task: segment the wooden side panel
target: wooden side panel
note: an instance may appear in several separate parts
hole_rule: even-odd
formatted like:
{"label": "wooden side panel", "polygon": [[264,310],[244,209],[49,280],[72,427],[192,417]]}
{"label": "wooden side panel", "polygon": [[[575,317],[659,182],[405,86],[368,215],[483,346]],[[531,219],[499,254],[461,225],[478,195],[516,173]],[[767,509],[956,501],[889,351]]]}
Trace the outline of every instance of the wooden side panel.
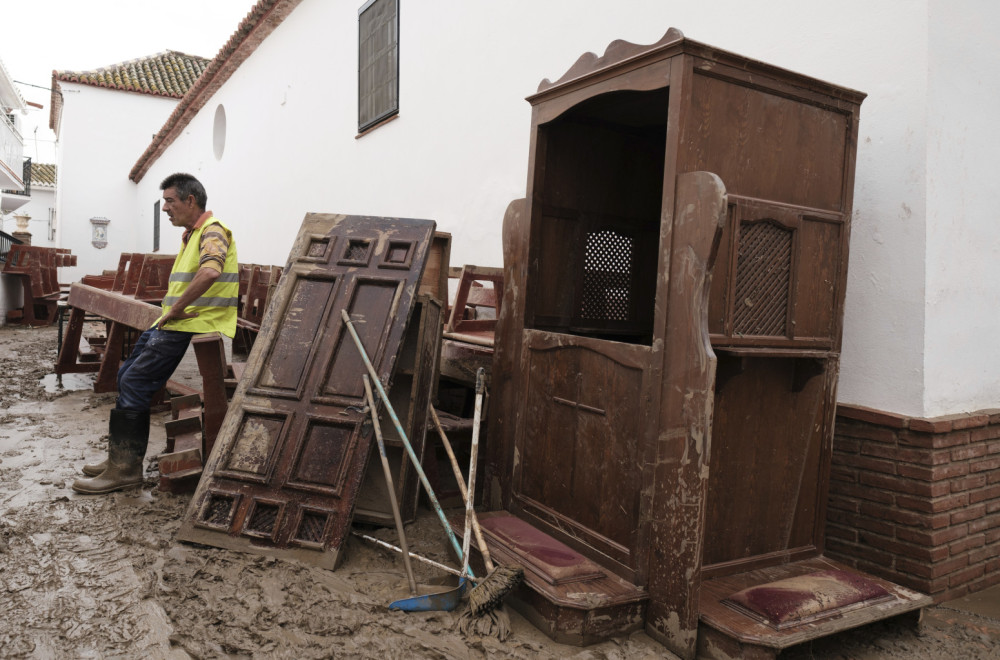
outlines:
{"label": "wooden side panel", "polygon": [[[289,279],[291,290],[281,325],[283,330],[275,336],[265,359],[254,381],[255,385],[254,393],[291,396],[301,395],[301,388],[307,372],[306,368],[313,360],[313,354],[319,345],[312,340],[320,336],[322,322],[337,323],[329,312],[337,291],[338,279],[320,279],[311,277],[303,273],[294,273],[295,277]],[[264,387],[271,391],[265,393]]]}
{"label": "wooden side panel", "polygon": [[443,307],[447,305],[449,297],[448,292],[448,272],[450,265],[451,234],[446,232],[435,232],[431,247],[428,254],[427,264],[420,284],[419,293],[429,295],[439,301]]}
{"label": "wooden side panel", "polygon": [[369,454],[371,427],[362,411],[363,362],[341,319],[341,310],[346,308],[382,381],[388,382],[404,334],[434,226],[432,221],[313,214],[306,215],[272,303],[268,308],[257,340],[180,533],[180,539],[301,560],[328,567],[337,565]]}
{"label": "wooden side panel", "polygon": [[681,141],[679,155],[683,171],[708,171],[716,173],[726,183],[727,191],[732,194],[833,211],[843,210],[852,116],[848,113],[788,98],[735,80],[718,78],[726,73],[724,67],[715,66],[709,75],[696,67],[694,71],[691,117]]}
{"label": "wooden side panel", "polygon": [[504,303],[498,315],[493,356],[491,403],[487,414],[489,442],[485,445],[486,465],[484,480],[484,499],[490,510],[509,509],[514,451],[514,436],[520,411],[519,406],[521,400],[512,384],[518,372],[525,302],[524,289],[527,267],[528,206],[524,198],[511,201],[506,210],[503,222],[504,289],[503,297]]}
{"label": "wooden side panel", "polygon": [[801,225],[799,244],[795,321],[795,336],[802,338],[826,338],[832,342],[837,338],[842,316],[838,308],[839,290],[846,286],[846,278],[841,275],[845,261],[843,251],[845,228],[843,222],[811,217],[806,214]]}
{"label": "wooden side panel", "polygon": [[645,466],[643,483],[650,503],[649,526],[647,590],[651,593],[647,613],[647,631],[683,658],[695,657],[699,608],[700,574],[705,524],[705,503],[709,473],[716,360],[709,341],[707,317],[711,276],[725,219],[726,191],[719,177],[704,171],[678,175],[673,213],[663,379],[656,445]]}
{"label": "wooden side panel", "polygon": [[722,356],[719,363],[740,362],[741,372],[726,379],[717,390],[713,437],[713,455],[706,526],[705,564],[709,565],[812,546],[821,463],[820,452],[824,430],[825,378],[817,376],[808,380],[801,391],[796,391],[796,370],[805,367],[799,363],[806,358],[764,358]]}

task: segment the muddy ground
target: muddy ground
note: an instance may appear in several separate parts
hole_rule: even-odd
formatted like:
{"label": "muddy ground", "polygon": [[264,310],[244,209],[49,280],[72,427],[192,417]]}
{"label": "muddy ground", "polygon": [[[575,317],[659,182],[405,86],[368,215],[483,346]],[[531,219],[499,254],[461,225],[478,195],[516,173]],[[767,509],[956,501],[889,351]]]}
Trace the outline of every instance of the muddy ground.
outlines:
{"label": "muddy ground", "polygon": [[[158,492],[154,462],[142,487],[106,496],[84,497],[69,489],[83,463],[104,457],[108,414],[114,396],[91,392],[92,376],[65,376],[60,385],[52,374],[57,342],[56,328],[33,329],[0,326],[0,658],[357,658],[637,658],[670,657],[666,650],[642,632],[583,649],[555,644],[509,608],[510,636],[503,642],[492,636],[465,635],[456,628],[460,612],[409,614],[388,611],[386,606],[406,583],[401,563],[396,557],[352,537],[344,563],[337,571],[177,542],[175,537],[190,497]],[[792,650],[789,657],[825,659],[1000,658],[1000,625],[995,620],[965,615],[943,606],[929,609],[920,630],[891,623],[877,624]],[[435,520],[429,513],[408,528],[414,550],[448,562],[448,552]],[[148,458],[163,450],[163,415],[154,415]],[[418,565],[418,578],[433,578],[435,570]],[[376,535],[394,541],[395,533],[385,529]],[[195,384],[192,368],[179,375]]]}

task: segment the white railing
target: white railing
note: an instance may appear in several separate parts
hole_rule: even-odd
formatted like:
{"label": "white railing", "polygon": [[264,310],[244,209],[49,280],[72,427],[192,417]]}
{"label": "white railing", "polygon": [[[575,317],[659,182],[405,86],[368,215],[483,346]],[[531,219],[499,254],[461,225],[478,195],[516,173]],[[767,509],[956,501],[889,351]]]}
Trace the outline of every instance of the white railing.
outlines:
{"label": "white railing", "polygon": [[20,133],[13,125],[5,113],[0,112],[0,162],[2,162],[20,178],[23,166],[23,139]]}

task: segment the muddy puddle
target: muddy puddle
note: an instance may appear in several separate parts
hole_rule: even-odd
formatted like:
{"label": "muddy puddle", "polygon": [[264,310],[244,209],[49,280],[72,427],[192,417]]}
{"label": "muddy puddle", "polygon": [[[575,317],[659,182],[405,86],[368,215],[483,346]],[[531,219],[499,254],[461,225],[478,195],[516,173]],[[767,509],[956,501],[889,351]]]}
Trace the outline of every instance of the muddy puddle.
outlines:
{"label": "muddy puddle", "polygon": [[88,390],[92,390],[94,383],[96,377],[92,374],[66,374],[58,375],[53,372],[44,376],[40,381],[40,386],[48,393],[57,393]]}
{"label": "muddy puddle", "polygon": [[[460,612],[389,612],[388,604],[408,589],[400,557],[354,537],[347,541],[344,563],[336,571],[176,541],[176,535],[190,497],[159,492],[152,468],[141,488],[105,496],[79,497],[69,488],[84,463],[104,458],[108,417],[114,395],[93,393],[83,378],[48,379],[56,356],[56,328],[30,329],[0,326],[0,584],[0,657],[15,658],[577,658],[590,660],[670,657],[663,647],[641,632],[584,649],[556,644],[508,608],[509,634],[506,640],[459,630]],[[991,631],[971,633],[948,625],[920,633],[885,625],[876,633],[862,631],[803,651],[802,658],[996,658]],[[412,551],[451,564],[446,542],[433,514],[426,512],[406,530]],[[148,458],[164,449],[163,415],[154,415]],[[443,577],[434,569],[416,561],[417,582],[429,583]],[[391,543],[396,541],[394,529],[363,528],[364,532]]]}

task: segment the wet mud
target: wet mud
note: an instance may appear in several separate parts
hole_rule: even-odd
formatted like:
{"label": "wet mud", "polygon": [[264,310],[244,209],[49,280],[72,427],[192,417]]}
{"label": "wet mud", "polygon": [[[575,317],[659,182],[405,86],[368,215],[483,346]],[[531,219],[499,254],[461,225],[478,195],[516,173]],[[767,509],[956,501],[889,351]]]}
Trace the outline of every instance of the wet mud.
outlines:
{"label": "wet mud", "polygon": [[[510,633],[505,641],[460,630],[460,612],[406,613],[388,611],[387,604],[406,593],[406,579],[399,556],[351,537],[343,564],[334,572],[302,564],[179,542],[175,538],[190,497],[159,492],[153,457],[164,448],[163,415],[154,415],[145,481],[141,487],[105,496],[78,496],[69,488],[84,463],[103,459],[106,450],[107,418],[115,397],[91,391],[89,376],[66,379],[61,386],[51,375],[56,353],[56,328],[33,329],[0,326],[0,656],[7,658],[534,658],[618,659],[671,657],[663,647],[641,632],[584,649],[554,643],[508,607]],[[794,658],[995,658],[1000,632],[986,622],[979,628],[951,620],[949,611],[932,607],[932,623],[919,630],[883,623],[794,650]],[[450,564],[448,548],[433,513],[426,512],[406,530],[412,550]],[[441,577],[435,569],[415,563],[419,583]],[[366,532],[394,544],[395,530],[364,528]]]}

